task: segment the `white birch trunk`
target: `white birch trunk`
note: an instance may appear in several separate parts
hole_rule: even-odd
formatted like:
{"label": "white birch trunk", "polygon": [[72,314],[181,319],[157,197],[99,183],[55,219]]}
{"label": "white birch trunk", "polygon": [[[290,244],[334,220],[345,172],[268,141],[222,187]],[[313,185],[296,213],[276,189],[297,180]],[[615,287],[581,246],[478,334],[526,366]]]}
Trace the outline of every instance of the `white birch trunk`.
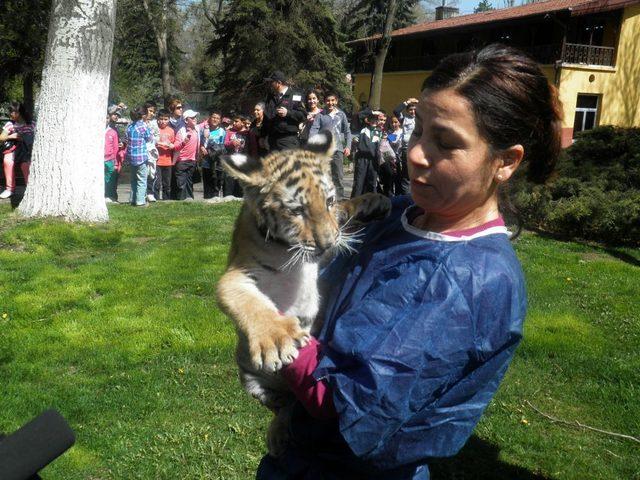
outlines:
{"label": "white birch trunk", "polygon": [[37,107],[38,115],[29,182],[18,212],[27,217],[62,217],[71,221],[108,221],[108,215],[104,194],[104,151],[107,102],[115,21],[116,0],[53,0],[52,10],[41,89]]}

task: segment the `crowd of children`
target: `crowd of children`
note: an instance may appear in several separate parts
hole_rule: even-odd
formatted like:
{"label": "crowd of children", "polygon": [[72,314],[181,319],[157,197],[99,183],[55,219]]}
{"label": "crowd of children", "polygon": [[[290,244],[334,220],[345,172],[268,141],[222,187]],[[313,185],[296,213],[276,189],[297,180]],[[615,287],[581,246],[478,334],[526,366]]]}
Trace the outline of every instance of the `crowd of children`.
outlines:
{"label": "crowd of children", "polygon": [[[131,189],[129,203],[140,207],[159,200],[188,200],[194,198],[193,184],[202,180],[205,200],[220,197],[242,197],[242,189],[236,180],[225,175],[221,162],[221,155],[239,153],[259,158],[269,152],[268,136],[265,132],[265,105],[261,102],[255,105],[252,116],[240,114],[226,115],[213,108],[202,121],[198,122],[198,112],[186,108],[178,98],[168,102],[168,108],[158,110],[153,100],[129,111],[130,122],[121,118],[127,108],[124,104],[110,105],[107,113],[104,158],[104,194],[106,203],[118,201],[118,178],[124,164],[129,166]],[[300,126],[299,141],[303,148],[308,138],[321,130],[331,130],[336,141],[331,163],[332,176],[339,199],[345,197],[343,167],[345,158],[350,159],[354,168],[352,196],[377,191],[389,196],[408,193],[409,184],[406,163],[406,150],[415,122],[415,107],[417,99],[411,98],[399,105],[389,117],[383,112],[365,108],[351,119],[338,107],[339,96],[329,92],[323,98],[318,91],[312,90],[306,96],[307,119]],[[0,198],[8,198],[14,193],[16,172],[20,172],[27,183],[35,124],[21,103],[13,103],[10,109],[10,120],[3,128],[0,138],[2,142],[3,168],[6,186]]]}
{"label": "crowd of children", "polygon": [[[105,149],[105,198],[107,202],[117,201],[117,176],[124,162],[129,164],[131,171],[131,204],[141,206],[157,200],[193,200],[193,184],[202,181],[205,200],[220,197],[242,197],[242,189],[236,180],[226,175],[221,164],[221,155],[239,153],[259,158],[270,152],[267,137],[264,131],[264,103],[255,104],[252,117],[243,114],[225,115],[213,108],[203,121],[198,122],[198,112],[186,108],[178,98],[168,102],[168,109],[156,111],[156,103],[149,102],[130,112],[131,121],[125,131],[119,119],[125,105],[112,105],[108,110]],[[339,97],[334,93],[327,93],[323,99],[318,91],[313,90],[306,95],[307,119],[300,126],[300,142],[303,147],[310,137],[322,130],[331,130],[334,137],[335,147],[331,162],[332,176],[339,199],[344,197],[343,163],[345,158],[350,158],[355,169],[351,197],[377,191],[389,196],[408,193],[409,184],[406,163],[406,150],[415,122],[415,107],[418,100],[411,97],[398,106],[389,118],[384,112],[365,108],[350,121],[345,113],[338,107]]]}
{"label": "crowd of children", "polygon": [[128,126],[120,118],[126,107],[122,104],[109,106],[105,138],[105,202],[117,202],[117,177],[123,165],[128,164],[130,168],[131,194],[129,201],[132,205],[143,206],[158,200],[188,200],[194,198],[193,184],[202,181],[205,199],[227,196],[242,197],[242,189],[235,179],[225,176],[219,156],[226,153],[242,153],[255,156],[261,153],[259,145],[259,128],[253,128],[250,118],[241,114],[223,118],[221,111],[211,110],[204,121],[198,122],[198,112],[185,108],[180,100],[175,99],[169,102],[168,109],[156,110],[156,104],[150,101],[138,108],[131,110]]}

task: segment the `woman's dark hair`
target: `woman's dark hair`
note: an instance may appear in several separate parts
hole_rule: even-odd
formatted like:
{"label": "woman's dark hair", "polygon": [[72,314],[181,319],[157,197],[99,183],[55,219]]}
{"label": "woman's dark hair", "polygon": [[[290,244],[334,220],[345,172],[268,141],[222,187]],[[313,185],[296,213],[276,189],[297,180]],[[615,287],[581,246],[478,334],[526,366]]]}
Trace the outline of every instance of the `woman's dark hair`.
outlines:
{"label": "woman's dark hair", "polygon": [[25,123],[32,123],[32,118],[31,113],[27,110],[24,104],[20,102],[15,101],[10,103],[9,108],[9,112],[17,112],[21,116]]}
{"label": "woman's dark hair", "polygon": [[167,105],[168,109],[171,113],[173,113],[177,105],[183,103],[182,101],[176,98],[171,98],[173,99],[170,99]]}
{"label": "woman's dark hair", "polygon": [[309,95],[314,94],[315,94],[318,100],[318,103],[321,103],[323,100],[323,98],[321,94],[318,90],[313,89],[308,91],[307,92],[305,96],[305,103],[308,99]]}
{"label": "woman's dark hair", "polygon": [[493,150],[503,150],[520,143],[524,149],[523,162],[527,163],[527,178],[536,183],[544,183],[554,170],[561,147],[561,130],[562,108],[557,96],[557,91],[548,81],[536,62],[517,49],[497,44],[492,44],[480,50],[452,55],[443,59],[423,85],[427,92],[451,88],[469,102],[474,112],[478,130]]}

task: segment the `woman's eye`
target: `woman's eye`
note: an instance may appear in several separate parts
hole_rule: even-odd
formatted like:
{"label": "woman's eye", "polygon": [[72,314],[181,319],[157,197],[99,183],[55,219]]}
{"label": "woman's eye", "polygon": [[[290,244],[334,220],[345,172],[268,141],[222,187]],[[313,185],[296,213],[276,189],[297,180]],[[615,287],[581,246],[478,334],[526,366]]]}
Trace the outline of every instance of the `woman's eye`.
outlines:
{"label": "woman's eye", "polygon": [[459,148],[451,142],[449,141],[444,140],[440,138],[436,138],[436,144],[440,150],[453,150],[457,148]]}
{"label": "woman's eye", "polygon": [[335,196],[331,196],[327,198],[326,203],[327,207],[331,207],[335,202]]}

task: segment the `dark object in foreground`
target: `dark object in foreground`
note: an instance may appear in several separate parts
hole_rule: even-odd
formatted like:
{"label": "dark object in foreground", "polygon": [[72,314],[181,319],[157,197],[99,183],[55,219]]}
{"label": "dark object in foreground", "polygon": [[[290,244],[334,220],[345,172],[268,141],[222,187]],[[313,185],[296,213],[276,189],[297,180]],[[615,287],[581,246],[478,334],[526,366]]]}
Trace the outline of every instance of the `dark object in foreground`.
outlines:
{"label": "dark object in foreground", "polygon": [[74,444],[75,436],[65,419],[56,410],[47,410],[23,426],[11,435],[0,438],[0,477],[4,480],[26,480],[39,479],[38,472],[58,457]]}

